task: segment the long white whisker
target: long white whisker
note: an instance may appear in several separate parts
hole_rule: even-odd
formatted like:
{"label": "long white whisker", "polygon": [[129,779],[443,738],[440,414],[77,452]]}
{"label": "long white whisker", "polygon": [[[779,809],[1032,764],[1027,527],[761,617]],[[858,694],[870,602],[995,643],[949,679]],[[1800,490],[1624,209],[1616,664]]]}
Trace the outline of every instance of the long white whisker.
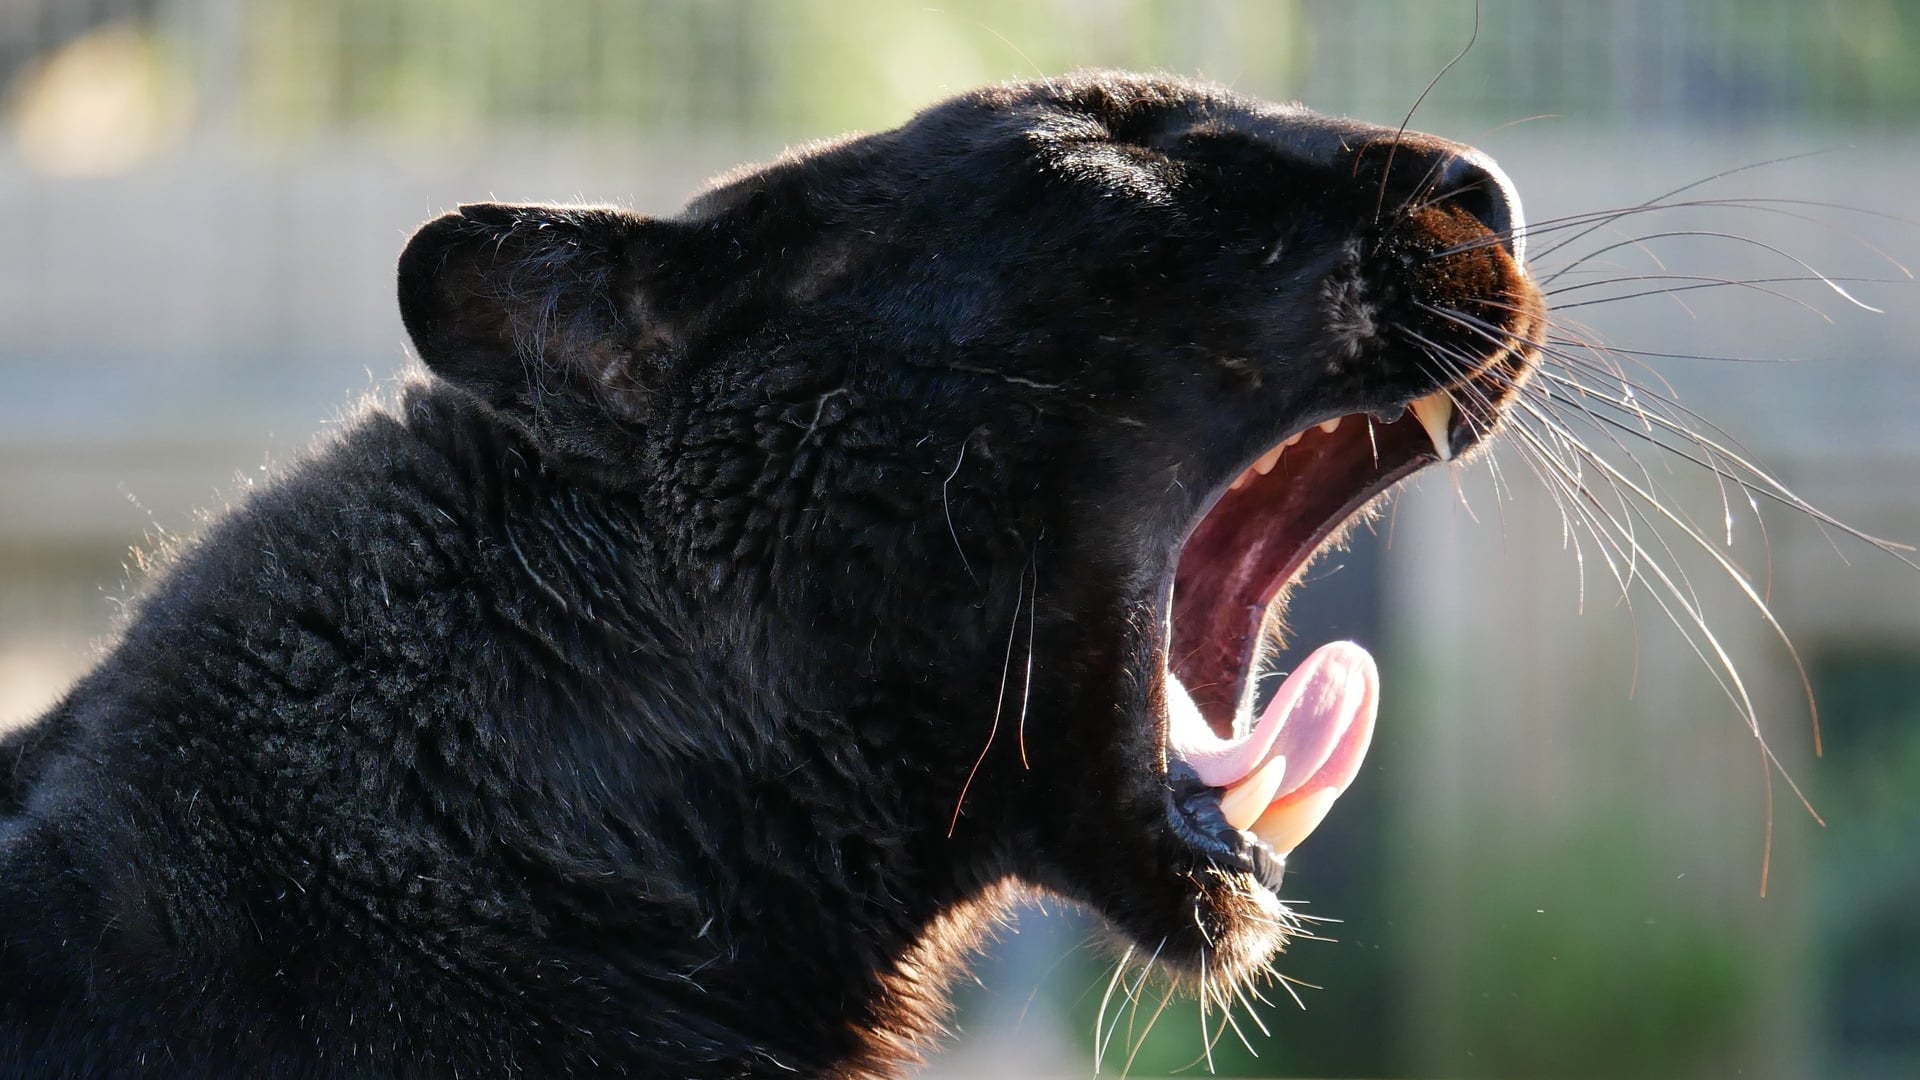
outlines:
{"label": "long white whisker", "polygon": [[1009,632],[1000,685],[994,713],[987,739],[969,772],[957,797],[947,834],[950,838],[954,833],[967,794],[996,737],[1004,705],[1014,643],[1025,598],[1023,573],[1022,579],[1016,583],[1015,608],[1010,621]]}
{"label": "long white whisker", "polygon": [[1140,1050],[1144,1045],[1152,1029],[1175,995],[1171,988],[1162,998],[1161,1002],[1149,1019],[1138,1040],[1133,1043],[1122,1071],[1122,1080],[1130,1074],[1131,1067]]}
{"label": "long white whisker", "polygon": [[[1863,309],[1877,313],[1884,312],[1859,300],[1840,286],[1836,280],[1823,273],[1803,259],[1779,247],[1744,235],[1722,231],[1693,229],[1665,231],[1631,238],[1607,245],[1587,253],[1573,263],[1557,272],[1542,285],[1549,284],[1575,266],[1606,252],[1633,245],[1644,245],[1647,241],[1683,237],[1724,239],[1749,245],[1770,252],[1790,261],[1807,271],[1812,278],[1825,284],[1838,295]],[[1569,286],[1561,290],[1546,290],[1551,294],[1583,286]]]}
{"label": "long white whisker", "polygon": [[1101,1070],[1105,1049],[1105,1041],[1102,1037],[1103,1026],[1109,1004],[1117,987],[1120,983],[1125,970],[1126,964],[1133,954],[1134,946],[1129,944],[1124,953],[1115,966],[1113,974],[1108,982],[1097,1011],[1094,1044],[1096,1055],[1094,1072],[1097,1076]]}

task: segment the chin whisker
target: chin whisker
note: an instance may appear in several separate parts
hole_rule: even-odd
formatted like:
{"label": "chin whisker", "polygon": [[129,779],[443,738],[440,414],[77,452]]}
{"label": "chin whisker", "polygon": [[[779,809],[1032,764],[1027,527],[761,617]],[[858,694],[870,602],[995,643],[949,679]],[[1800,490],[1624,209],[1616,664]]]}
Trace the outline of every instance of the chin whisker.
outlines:
{"label": "chin whisker", "polygon": [[1202,1042],[1202,1052],[1209,1074],[1213,1074],[1217,1071],[1212,1058],[1212,1047],[1217,1038],[1209,1038],[1208,1010],[1210,987],[1210,979],[1208,971],[1207,950],[1203,948],[1201,952],[1201,973],[1199,982],[1198,1005],[1200,1016],[1199,1028]]}
{"label": "chin whisker", "polygon": [[1259,1015],[1257,1009],[1248,995],[1250,985],[1249,981],[1242,980],[1231,982],[1230,988],[1245,1008],[1249,1018],[1265,1038],[1272,1039],[1272,1033]]}
{"label": "chin whisker", "polygon": [[[1129,1053],[1121,1073],[1123,1079],[1130,1074],[1131,1068],[1140,1051],[1144,1046],[1153,1028],[1177,993],[1170,987],[1163,995],[1161,1001],[1149,1018],[1138,1039],[1131,1043]],[[1132,1023],[1130,1019],[1129,1024],[1129,1036],[1132,1037]]]}
{"label": "chin whisker", "polygon": [[1302,997],[1293,987],[1298,986],[1302,988],[1317,990],[1323,989],[1322,987],[1296,979],[1276,971],[1274,975],[1277,983],[1287,994],[1292,1000],[1300,1011],[1304,1012],[1307,1008]]}
{"label": "chin whisker", "polygon": [[[1134,953],[1134,946],[1129,944],[1120,959],[1116,962],[1113,973],[1107,984],[1098,1008],[1094,1033],[1095,1061],[1094,1071],[1096,1075],[1100,1072],[1107,1042],[1102,1036],[1107,1010],[1116,989],[1120,983],[1125,972],[1127,963]],[[1123,1001],[1122,1008],[1126,1007]]]}
{"label": "chin whisker", "polygon": [[[1109,1045],[1118,1027],[1119,1014],[1124,1011],[1128,1014],[1127,1026],[1130,1040],[1138,1013],[1141,990],[1145,985],[1166,943],[1167,938],[1163,937],[1127,991],[1124,999],[1115,1013],[1114,1024],[1107,1029],[1104,1039],[1099,1041],[1096,1050],[1096,1075],[1099,1071]],[[1128,1061],[1130,1066],[1132,1058],[1130,1054]]]}

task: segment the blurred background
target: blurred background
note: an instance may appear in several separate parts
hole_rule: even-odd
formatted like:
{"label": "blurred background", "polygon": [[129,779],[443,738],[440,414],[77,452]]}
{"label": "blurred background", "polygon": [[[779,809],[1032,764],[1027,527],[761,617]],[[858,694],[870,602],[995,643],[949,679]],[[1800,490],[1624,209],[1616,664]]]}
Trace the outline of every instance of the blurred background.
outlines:
{"label": "blurred background", "polygon": [[[1138,957],[1106,1005],[1104,1073],[1312,1076],[1920,1077],[1920,571],[1634,438],[1634,431],[1704,454],[1634,408],[1676,394],[1705,419],[1689,422],[1848,524],[1897,541],[1920,539],[1920,295],[1903,268],[1920,260],[1920,230],[1907,220],[1920,169],[1920,4],[1907,0],[1481,0],[1478,41],[1421,104],[1414,126],[1484,146],[1515,177],[1535,222],[1637,205],[1699,180],[1667,211],[1535,237],[1536,272],[1552,272],[1565,338],[1613,344],[1562,369],[1592,389],[1587,442],[1675,513],[1640,507],[1590,464],[1596,505],[1637,520],[1638,559],[1576,527],[1520,451],[1424,478],[1346,552],[1319,565],[1293,622],[1306,646],[1347,635],[1371,645],[1385,668],[1383,716],[1368,773],[1291,863],[1289,897],[1330,922],[1278,962],[1303,1007],[1277,982],[1230,1027],[1150,980],[1127,1006]],[[291,456],[406,361],[391,295],[392,260],[413,225],[463,200],[603,200],[669,213],[709,175],[803,140],[898,123],[921,105],[982,82],[1102,65],[1171,70],[1394,125],[1473,32],[1473,0],[1010,0],[924,4],[861,0],[570,0],[0,0],[0,726],[30,718],[91,661],[152,544],[183,532]],[[1025,912],[964,991],[953,1038],[927,1076],[1087,1075],[1116,952],[1085,919],[1051,904]],[[1743,574],[1792,637],[1820,705],[1821,756],[1793,655],[1727,569]],[[1577,426],[1580,398],[1558,384],[1560,407]]]}

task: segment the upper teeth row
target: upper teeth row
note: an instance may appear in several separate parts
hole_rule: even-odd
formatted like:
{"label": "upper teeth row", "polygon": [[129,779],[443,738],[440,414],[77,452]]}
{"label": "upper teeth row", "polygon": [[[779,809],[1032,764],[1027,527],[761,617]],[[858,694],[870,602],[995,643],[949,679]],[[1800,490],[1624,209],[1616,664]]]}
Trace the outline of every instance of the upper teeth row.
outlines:
{"label": "upper teeth row", "polygon": [[[1414,401],[1408,407],[1429,437],[1440,460],[1446,461],[1452,458],[1450,426],[1454,407],[1453,400],[1447,390],[1438,390]],[[1268,451],[1236,478],[1230,488],[1236,490],[1247,484],[1257,475],[1265,476],[1271,472],[1286,449],[1300,441],[1307,434],[1303,429]],[[1344,418],[1335,417],[1318,425],[1320,431],[1330,434],[1338,429]]]}

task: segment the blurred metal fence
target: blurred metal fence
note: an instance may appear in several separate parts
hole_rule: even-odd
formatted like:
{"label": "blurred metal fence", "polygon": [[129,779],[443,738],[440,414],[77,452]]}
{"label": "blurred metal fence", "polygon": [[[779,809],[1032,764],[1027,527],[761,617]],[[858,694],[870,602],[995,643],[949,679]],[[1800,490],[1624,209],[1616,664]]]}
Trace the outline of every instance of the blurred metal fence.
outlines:
{"label": "blurred metal fence", "polygon": [[[667,210],[708,173],[792,141],[892,123],[936,96],[988,80],[1100,64],[1200,72],[1263,95],[1298,97],[1324,109],[1395,121],[1471,37],[1474,49],[1425,98],[1420,121],[1472,140],[1509,124],[1597,132],[1811,129],[1904,135],[1920,111],[1920,8],[1900,0],[993,0],[930,9],[882,0],[577,0],[563,9],[495,0],[8,0],[0,5],[0,74],[6,123],[1,149],[0,361],[39,383],[62,378],[47,363],[231,367],[271,354],[284,364],[388,366],[398,339],[382,269],[407,226],[453,200],[478,195],[612,198]],[[0,414],[0,440],[31,418]]]}
{"label": "blurred metal fence", "polygon": [[197,126],[230,125],[266,142],[323,138],[343,130],[383,130],[438,142],[481,137],[507,126],[671,132],[717,128],[788,134],[891,121],[902,106],[980,81],[1099,64],[1197,71],[1263,94],[1299,95],[1319,105],[1384,116],[1401,114],[1451,56],[1474,41],[1467,63],[1436,87],[1427,106],[1441,113],[1510,119],[1517,108],[1601,123],[1724,124],[1797,118],[1871,126],[1903,125],[1920,109],[1920,73],[1913,64],[1920,10],[1904,0],[975,0],[927,8],[874,0],[575,0],[563,8],[490,0],[11,0],[0,8],[0,83],[35,73],[75,43],[116,29],[150,41],[159,86],[184,96]]}
{"label": "blurred metal fence", "polygon": [[1920,6],[1895,0],[1064,0],[989,0],[928,8],[878,0],[579,0],[564,7],[478,0],[4,0],[0,19],[0,379],[0,535],[121,537],[142,523],[113,486],[129,486],[155,512],[201,503],[264,446],[281,455],[404,358],[390,287],[391,260],[411,225],[463,198],[611,199],[656,212],[673,209],[707,175],[798,140],[895,122],[926,101],[981,81],[1096,64],[1198,71],[1252,91],[1388,121],[1400,118],[1479,26],[1472,50],[1421,104],[1421,124],[1520,148],[1534,134],[1574,150],[1529,177],[1529,192],[1584,191],[1584,210],[1633,193],[1643,167],[1594,169],[1595,161],[1634,156],[1652,135],[1695,176],[1764,157],[1863,136],[1882,155],[1838,154],[1803,179],[1836,190],[1879,175],[1894,185],[1920,94]]}

